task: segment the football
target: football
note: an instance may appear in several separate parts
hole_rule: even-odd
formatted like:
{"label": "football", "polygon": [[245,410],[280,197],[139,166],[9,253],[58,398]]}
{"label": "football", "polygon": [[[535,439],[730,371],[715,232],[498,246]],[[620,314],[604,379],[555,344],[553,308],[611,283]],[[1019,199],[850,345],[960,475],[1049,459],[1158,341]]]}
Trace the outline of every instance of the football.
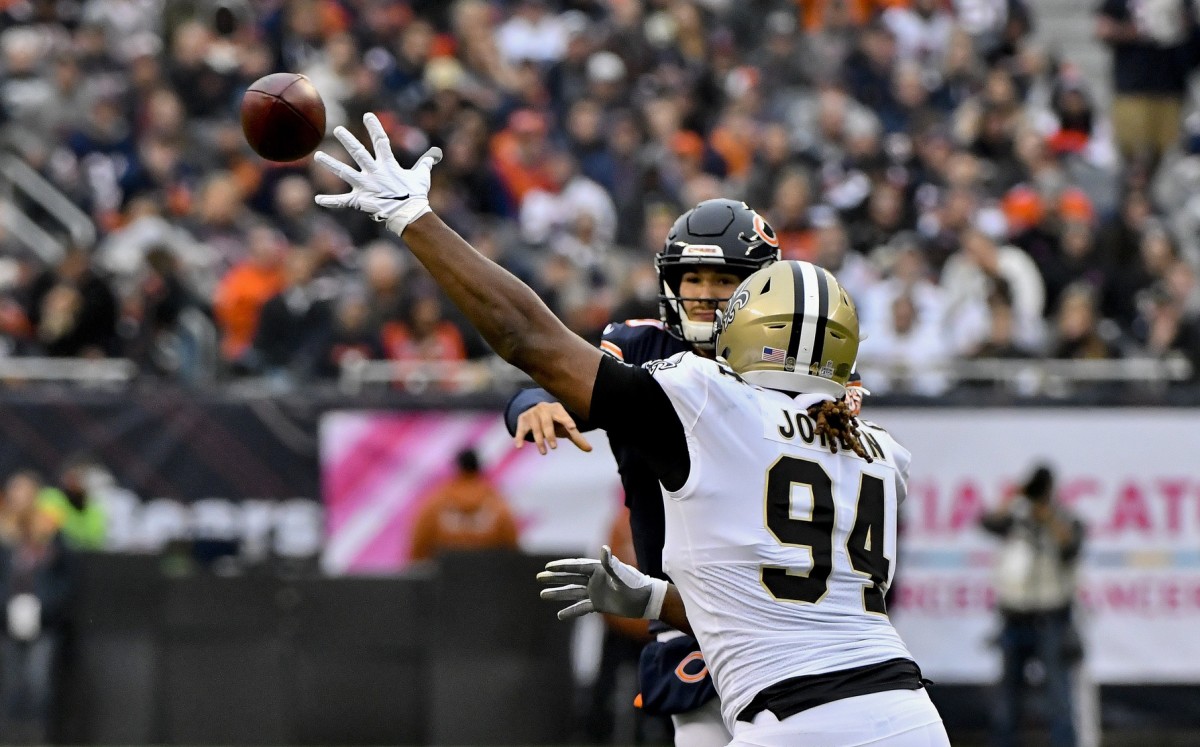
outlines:
{"label": "football", "polygon": [[241,103],[241,121],[245,138],[253,150],[265,159],[277,162],[295,161],[308,155],[316,149],[325,135],[326,121],[325,106],[317,90],[306,76],[294,73],[275,73],[260,78],[247,89]]}

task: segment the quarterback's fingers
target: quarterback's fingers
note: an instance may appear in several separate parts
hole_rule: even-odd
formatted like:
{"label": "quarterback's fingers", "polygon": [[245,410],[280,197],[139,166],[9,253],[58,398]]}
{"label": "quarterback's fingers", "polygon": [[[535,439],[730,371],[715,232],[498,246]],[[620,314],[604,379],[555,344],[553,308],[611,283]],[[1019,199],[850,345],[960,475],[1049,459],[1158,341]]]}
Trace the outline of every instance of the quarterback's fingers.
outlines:
{"label": "quarterback's fingers", "polygon": [[382,124],[376,115],[370,111],[363,115],[363,121],[371,140],[376,159],[384,159],[396,163],[390,140]]}
{"label": "quarterback's fingers", "polygon": [[544,571],[536,575],[536,580],[541,584],[559,586],[574,584],[586,585],[591,575],[575,573]]}
{"label": "quarterback's fingers", "polygon": [[[536,407],[534,410],[538,419],[539,428],[545,439],[546,445],[551,449],[557,449],[557,440],[555,432],[555,419],[552,413],[552,408],[546,408]],[[546,453],[543,449],[541,453]]]}
{"label": "quarterback's fingers", "polygon": [[586,586],[574,585],[568,585],[544,589],[539,593],[539,597],[544,600],[551,601],[565,601],[574,602],[588,598],[588,592]]}
{"label": "quarterback's fingers", "polygon": [[440,162],[443,156],[442,151],[439,147],[431,147],[419,158],[414,166],[414,169],[423,165],[426,170],[431,170],[433,166]]}
{"label": "quarterback's fingers", "polygon": [[367,171],[374,163],[375,159],[359,140],[343,126],[337,126],[334,131],[334,135],[344,147],[348,153],[363,171]]}
{"label": "quarterback's fingers", "polygon": [[519,415],[514,434],[514,448],[521,449],[526,441],[526,436],[531,433],[534,422],[531,412],[527,411]]}
{"label": "quarterback's fingers", "polygon": [[592,451],[592,447],[588,441],[578,429],[573,419],[564,411],[563,413],[554,415],[556,420],[564,429],[569,440],[578,448],[582,451],[587,452]]}
{"label": "quarterback's fingers", "polygon": [[314,157],[316,161],[331,171],[337,176],[352,186],[357,187],[361,186],[358,172],[352,168],[322,151],[318,151]]}
{"label": "quarterback's fingers", "polygon": [[583,616],[590,613],[594,612],[594,605],[591,599],[589,598],[572,605],[558,612],[557,616],[560,621],[565,621]]}

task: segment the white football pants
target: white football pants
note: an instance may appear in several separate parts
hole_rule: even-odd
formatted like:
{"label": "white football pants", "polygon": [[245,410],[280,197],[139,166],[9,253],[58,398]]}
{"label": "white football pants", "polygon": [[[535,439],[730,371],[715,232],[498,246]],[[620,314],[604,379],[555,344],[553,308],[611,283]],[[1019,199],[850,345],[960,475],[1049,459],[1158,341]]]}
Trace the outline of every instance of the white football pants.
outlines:
{"label": "white football pants", "polygon": [[724,747],[729,744],[731,736],[725,726],[721,715],[719,698],[714,698],[706,704],[691,712],[671,716],[674,727],[674,747]]}
{"label": "white football pants", "polygon": [[752,723],[737,722],[730,747],[853,747],[951,747],[939,714],[924,689],[888,691],[843,699],[811,708],[780,721],[768,710],[757,715]]}

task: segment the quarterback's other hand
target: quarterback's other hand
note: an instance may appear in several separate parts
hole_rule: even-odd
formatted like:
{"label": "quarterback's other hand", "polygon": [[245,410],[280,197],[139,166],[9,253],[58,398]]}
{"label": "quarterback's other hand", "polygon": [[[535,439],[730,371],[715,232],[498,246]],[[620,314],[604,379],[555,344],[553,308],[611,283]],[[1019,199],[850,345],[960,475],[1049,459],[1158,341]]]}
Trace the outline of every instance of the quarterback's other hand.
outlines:
{"label": "quarterback's other hand", "polygon": [[583,452],[593,451],[591,445],[578,429],[574,420],[560,402],[540,402],[518,416],[514,438],[515,448],[521,448],[530,434],[540,454],[546,454],[548,449],[557,449],[557,437],[566,437]]}
{"label": "quarterback's other hand", "polygon": [[376,221],[385,222],[390,230],[399,235],[415,220],[431,210],[428,199],[432,167],[442,159],[440,147],[429,148],[409,170],[399,165],[393,153],[389,139],[376,115],[368,112],[362,118],[372,141],[374,156],[343,126],[336,127],[334,134],[358,166],[356,170],[320,150],[314,158],[353,188],[349,193],[337,195],[319,194],[314,199],[318,205],[329,208],[355,208],[368,213]]}
{"label": "quarterback's other hand", "polygon": [[606,544],[602,549],[601,559],[578,558],[553,561],[546,565],[546,570],[538,574],[537,581],[552,588],[543,589],[539,597],[551,601],[565,601],[573,603],[556,613],[560,620],[573,619],[592,612],[598,612],[629,618],[658,619],[669,587],[666,581],[651,577],[622,562],[612,554],[610,549]]}

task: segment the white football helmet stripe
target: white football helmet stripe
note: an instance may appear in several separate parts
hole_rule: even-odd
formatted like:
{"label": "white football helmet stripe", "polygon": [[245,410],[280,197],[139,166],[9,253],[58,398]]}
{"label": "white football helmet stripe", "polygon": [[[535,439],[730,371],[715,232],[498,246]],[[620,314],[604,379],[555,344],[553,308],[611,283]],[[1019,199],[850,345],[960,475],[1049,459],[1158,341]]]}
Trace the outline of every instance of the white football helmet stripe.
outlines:
{"label": "white football helmet stripe", "polygon": [[819,283],[815,266],[809,263],[803,263],[799,265],[803,288],[803,305],[801,310],[802,314],[799,318],[801,325],[798,348],[795,352],[795,360],[796,370],[803,373],[808,373],[808,366],[811,361],[816,343],[816,322],[819,312]]}

